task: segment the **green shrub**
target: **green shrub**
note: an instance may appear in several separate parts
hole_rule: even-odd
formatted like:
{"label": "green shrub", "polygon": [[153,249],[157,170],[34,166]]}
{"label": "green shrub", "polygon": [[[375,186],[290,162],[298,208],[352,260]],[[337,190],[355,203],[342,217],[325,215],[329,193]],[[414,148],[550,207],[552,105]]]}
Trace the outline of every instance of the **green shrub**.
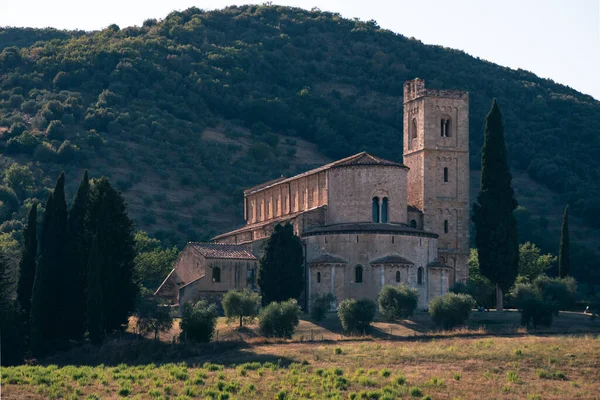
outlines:
{"label": "green shrub", "polygon": [[326,293],[313,296],[311,308],[311,317],[316,321],[320,321],[324,318],[326,314],[331,308],[332,303],[335,302],[335,296],[331,293]]}
{"label": "green shrub", "polygon": [[368,299],[362,299],[358,300],[354,299],[348,299],[341,302],[338,309],[338,315],[342,324],[344,331],[351,332],[365,333],[369,328],[375,316],[377,307],[375,303]]}
{"label": "green shrub", "polygon": [[259,314],[259,330],[261,334],[266,337],[270,337],[291,338],[295,329],[299,323],[300,308],[295,299],[291,299],[283,302],[273,302],[261,310]]}
{"label": "green shrub", "polygon": [[419,294],[417,289],[411,288],[405,284],[401,284],[396,286],[392,285],[387,285],[383,287],[379,294],[378,299],[380,310],[385,317],[391,320],[404,319],[410,317],[414,312],[417,306]]}
{"label": "green shrub", "polygon": [[209,304],[205,301],[200,301],[194,304],[188,303],[184,305],[180,327],[181,327],[180,341],[187,340],[197,342],[208,342],[211,340],[215,330],[217,315],[217,308],[215,304]]}
{"label": "green shrub", "polygon": [[561,278],[550,278],[544,275],[542,275],[535,279],[533,283],[534,290],[538,292],[542,297],[548,301],[551,301],[554,305],[554,314],[558,316],[558,311],[572,308],[575,303],[575,299],[577,288],[575,279],[571,277]]}
{"label": "green shrub", "polygon": [[243,326],[243,319],[253,319],[257,314],[261,298],[259,294],[246,289],[243,291],[239,291],[235,290],[229,291],[224,295],[222,302],[222,307],[229,322],[235,319],[239,319],[239,326]]}
{"label": "green shrub", "polygon": [[445,329],[451,329],[457,326],[464,325],[468,319],[472,308],[474,307],[475,303],[474,299],[469,295],[463,294],[447,293],[443,296],[434,298],[429,304],[429,311],[435,324],[441,326]]}
{"label": "green shrub", "polygon": [[548,297],[543,297],[543,295],[531,285],[527,284],[517,284],[513,290],[512,295],[516,307],[518,307],[521,314],[521,325],[526,326],[533,325],[534,329],[540,326],[550,326],[552,322],[556,307],[556,303]]}

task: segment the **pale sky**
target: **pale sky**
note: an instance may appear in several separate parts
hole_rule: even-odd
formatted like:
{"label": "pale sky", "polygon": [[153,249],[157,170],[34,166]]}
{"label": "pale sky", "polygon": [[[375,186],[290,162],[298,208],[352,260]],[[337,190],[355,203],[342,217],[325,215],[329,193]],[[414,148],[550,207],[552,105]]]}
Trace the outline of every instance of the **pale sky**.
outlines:
{"label": "pale sky", "polygon": [[[384,1],[380,0],[279,0],[272,3],[309,9],[315,6],[325,11],[339,12],[344,17],[376,20],[381,27],[407,36],[416,38],[427,44],[435,44],[462,50],[471,55],[508,67],[525,69],[545,78],[549,78],[600,99],[600,0],[455,0],[451,1],[413,0]],[[238,4],[246,4],[252,1],[218,0],[134,0],[0,0],[0,26],[54,27],[62,29],[97,30],[114,23],[122,27],[140,25],[147,18],[164,18],[171,10],[182,10],[192,6],[207,10]]]}

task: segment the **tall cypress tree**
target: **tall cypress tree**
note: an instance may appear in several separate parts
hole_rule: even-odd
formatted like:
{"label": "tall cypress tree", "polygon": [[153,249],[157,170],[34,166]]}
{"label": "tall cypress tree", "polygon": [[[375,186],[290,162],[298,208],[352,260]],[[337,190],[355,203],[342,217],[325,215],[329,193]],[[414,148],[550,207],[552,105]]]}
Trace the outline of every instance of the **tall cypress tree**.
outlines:
{"label": "tall cypress tree", "polygon": [[274,301],[280,302],[293,298],[297,299],[300,295],[304,286],[304,276],[303,265],[304,257],[302,244],[298,236],[294,234],[292,225],[288,223],[284,225],[279,225],[275,226],[274,232],[265,244],[265,252],[259,263],[258,282],[261,292],[263,304],[268,304]]}
{"label": "tall cypress tree", "polygon": [[17,289],[17,300],[25,319],[29,321],[30,313],[32,292],[35,275],[37,252],[37,203],[34,203],[29,211],[27,224],[23,231],[24,244],[19,265],[19,277]]}
{"label": "tall cypress tree", "polygon": [[66,241],[66,228],[67,212],[64,189],[65,174],[61,173],[56,183],[54,190],[48,197],[41,227],[39,253],[32,293],[32,300],[30,317],[31,343],[31,348],[34,355],[39,356],[51,351],[57,339],[65,337],[62,323],[64,312],[61,306],[61,298],[68,289],[64,287],[63,273]]}
{"label": "tall cypress tree", "polygon": [[103,302],[102,291],[102,266],[101,253],[99,249],[99,239],[97,234],[93,239],[89,255],[88,268],[86,276],[87,280],[87,324],[90,341],[94,344],[98,344],[102,342],[104,334]]}
{"label": "tall cypress tree", "polygon": [[509,170],[504,135],[502,116],[495,98],[486,119],[482,157],[482,170],[480,191],[474,206],[473,220],[476,232],[475,239],[478,252],[481,273],[496,285],[496,310],[503,310],[503,293],[513,285],[518,273],[519,254],[517,224],[513,212],[517,206],[511,182],[512,178]]}
{"label": "tall cypress tree", "polygon": [[560,243],[558,264],[559,268],[559,276],[563,278],[569,275],[570,271],[570,240],[569,236],[568,215],[568,204],[565,208],[562,222]]}
{"label": "tall cypress tree", "polygon": [[102,254],[101,268],[102,272],[102,291],[104,326],[107,332],[124,329],[128,323],[128,319],[135,307],[135,303],[138,288],[135,279],[134,261],[135,257],[134,227],[132,222],[127,215],[126,204],[120,193],[111,186],[107,178],[101,178],[93,181],[91,196],[91,225],[99,237],[99,247]]}
{"label": "tall cypress tree", "polygon": [[81,339],[85,331],[85,311],[86,299],[85,295],[86,279],[86,271],[88,267],[90,239],[89,224],[89,197],[90,186],[87,169],[80,183],[72,204],[67,221],[67,251],[65,259],[63,284],[65,289],[61,298],[61,308],[63,312],[63,324],[66,337],[72,339]]}
{"label": "tall cypress tree", "polygon": [[56,284],[57,270],[55,260],[56,238],[53,231],[54,215],[54,208],[53,193],[50,193],[46,202],[41,226],[40,239],[40,255],[38,259],[32,291],[30,318],[30,342],[33,355],[40,356],[46,353],[55,337],[55,318],[57,310]]}
{"label": "tall cypress tree", "polygon": [[65,280],[65,272],[67,248],[67,221],[68,215],[65,192],[64,188],[65,184],[65,175],[63,171],[58,178],[53,193],[54,212],[53,233],[55,237],[55,257],[54,262],[56,266],[57,276],[56,283],[57,309],[55,312],[55,316],[58,323],[55,323],[56,327],[57,337],[64,339],[70,337],[67,333],[67,328],[64,324],[65,316],[70,310],[65,308],[65,304],[68,300],[71,289]]}

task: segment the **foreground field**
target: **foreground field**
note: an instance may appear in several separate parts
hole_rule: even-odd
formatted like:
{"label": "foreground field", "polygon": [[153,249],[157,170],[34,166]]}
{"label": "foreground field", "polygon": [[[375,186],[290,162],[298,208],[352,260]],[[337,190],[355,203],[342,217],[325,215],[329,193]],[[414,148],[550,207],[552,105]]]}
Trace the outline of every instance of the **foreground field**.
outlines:
{"label": "foreground field", "polygon": [[229,398],[272,399],[328,398],[339,399],[390,399],[394,398],[471,399],[505,398],[552,399],[591,399],[600,397],[600,336],[573,336],[466,338],[446,338],[431,340],[390,341],[378,340],[331,343],[291,343],[236,346],[223,350],[206,348],[199,355],[189,358],[186,363],[174,364],[129,366],[124,364],[116,366],[23,366],[2,369],[2,395],[11,399],[79,398],[84,399],[125,398],[187,399],[192,398],[223,399]]}

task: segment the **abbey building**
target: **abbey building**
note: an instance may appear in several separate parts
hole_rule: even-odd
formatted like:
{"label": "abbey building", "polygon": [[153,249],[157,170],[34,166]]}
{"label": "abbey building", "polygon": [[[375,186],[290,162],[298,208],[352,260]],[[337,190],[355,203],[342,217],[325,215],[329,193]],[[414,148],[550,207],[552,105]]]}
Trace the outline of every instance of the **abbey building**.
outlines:
{"label": "abbey building", "polygon": [[383,285],[405,283],[419,290],[421,307],[434,297],[444,294],[454,282],[466,280],[469,245],[469,187],[468,124],[469,106],[468,93],[460,91],[427,89],[422,79],[405,82],[404,90],[403,163],[389,161],[363,152],[289,178],[279,178],[246,190],[243,203],[246,224],[241,228],[215,237],[211,243],[189,243],[180,255],[171,272],[156,293],[180,304],[201,299],[216,299],[230,289],[256,288],[258,260],[262,254],[262,244],[278,223],[290,222],[305,246],[306,295],[307,305],[315,294],[332,292],[338,300],[366,297],[375,300]]}

